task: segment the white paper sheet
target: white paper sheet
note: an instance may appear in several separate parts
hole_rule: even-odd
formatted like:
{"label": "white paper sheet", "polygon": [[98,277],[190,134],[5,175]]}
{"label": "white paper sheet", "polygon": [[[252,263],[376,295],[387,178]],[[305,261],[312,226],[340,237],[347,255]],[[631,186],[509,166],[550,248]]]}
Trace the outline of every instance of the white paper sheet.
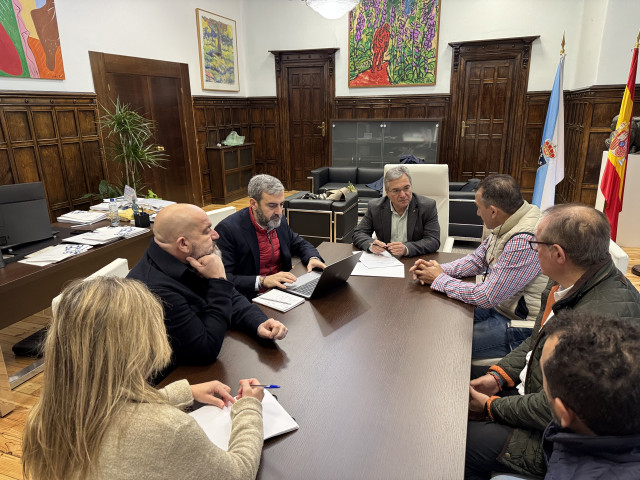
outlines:
{"label": "white paper sheet", "polygon": [[376,268],[369,268],[364,264],[362,262],[358,262],[355,267],[351,275],[354,276],[365,276],[380,277],[403,278],[405,277],[404,270],[404,265],[402,264],[396,266]]}
{"label": "white paper sheet", "polygon": [[[207,435],[212,442],[223,450],[228,450],[228,445],[231,432],[231,419],[230,415],[231,405],[222,409],[214,406],[208,405],[190,413]],[[266,439],[298,429],[299,425],[295,421],[286,411],[267,389],[265,391],[262,403],[263,409],[263,417],[264,439]]]}

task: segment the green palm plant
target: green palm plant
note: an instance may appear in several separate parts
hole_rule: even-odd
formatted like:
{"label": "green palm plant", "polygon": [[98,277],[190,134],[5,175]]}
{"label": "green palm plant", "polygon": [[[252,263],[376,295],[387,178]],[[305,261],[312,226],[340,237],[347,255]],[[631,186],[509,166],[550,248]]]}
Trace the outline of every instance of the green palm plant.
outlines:
{"label": "green palm plant", "polygon": [[155,130],[155,123],[141,115],[128,104],[121,103],[118,98],[113,104],[112,112],[103,106],[103,114],[99,121],[101,130],[105,133],[104,138],[107,149],[107,156],[112,160],[123,165],[124,177],[116,187],[121,190],[126,185],[132,186],[136,192],[141,191],[144,186],[141,181],[142,169],[157,167],[164,168],[161,163],[168,160],[167,155],[155,144],[149,141],[152,137]]}

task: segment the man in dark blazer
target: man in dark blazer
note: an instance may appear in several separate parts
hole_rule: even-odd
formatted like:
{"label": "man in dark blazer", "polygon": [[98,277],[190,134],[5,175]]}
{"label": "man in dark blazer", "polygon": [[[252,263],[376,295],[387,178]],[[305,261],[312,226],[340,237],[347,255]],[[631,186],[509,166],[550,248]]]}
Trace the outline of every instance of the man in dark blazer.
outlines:
{"label": "man in dark blazer", "polygon": [[[380,253],[386,250],[395,256],[412,256],[428,254],[437,251],[440,245],[440,232],[435,201],[429,198],[412,194],[411,176],[408,168],[402,165],[390,169],[385,173],[384,180],[386,196],[369,202],[366,214],[354,230],[353,243],[358,248],[375,253]],[[372,239],[372,235],[375,230],[377,240]]]}
{"label": "man in dark blazer", "polygon": [[296,282],[296,278],[290,271],[292,267],[291,258],[297,255],[310,272],[313,268],[325,268],[323,261],[315,247],[292,231],[283,215],[284,195],[284,187],[277,178],[267,175],[256,175],[250,181],[248,187],[250,206],[224,219],[215,228],[220,237],[217,243],[222,253],[222,257],[228,279],[234,284],[237,290],[249,298],[255,297],[258,293],[269,288],[287,289],[284,283]]}

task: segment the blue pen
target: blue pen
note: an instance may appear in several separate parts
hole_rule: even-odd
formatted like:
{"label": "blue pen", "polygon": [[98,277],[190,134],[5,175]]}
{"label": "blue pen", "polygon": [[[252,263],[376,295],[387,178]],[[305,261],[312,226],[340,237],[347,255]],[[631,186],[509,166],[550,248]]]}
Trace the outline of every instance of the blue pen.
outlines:
{"label": "blue pen", "polygon": [[262,387],[268,389],[277,389],[281,387],[279,385],[275,385],[271,384],[269,385],[251,385],[251,387]]}

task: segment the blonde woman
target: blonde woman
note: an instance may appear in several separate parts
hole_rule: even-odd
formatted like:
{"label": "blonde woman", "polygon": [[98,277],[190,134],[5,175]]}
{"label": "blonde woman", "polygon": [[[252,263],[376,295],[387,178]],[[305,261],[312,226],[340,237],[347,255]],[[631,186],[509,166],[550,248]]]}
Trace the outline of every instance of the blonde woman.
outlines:
{"label": "blonde woman", "polygon": [[37,480],[62,480],[91,478],[124,479],[166,478],[171,479],[254,479],[257,473],[263,441],[262,414],[263,389],[250,385],[260,383],[255,379],[240,381],[239,398],[232,407],[232,428],[228,452],[215,446],[190,416],[180,410],[195,400],[220,406],[233,400],[228,386],[216,381],[190,386],[185,379],[156,391],[146,380],[168,363],[171,353],[164,324],[162,306],[143,284],[135,280],[104,277],[72,284],[64,290],[45,343],[45,382],[42,396],[28,417],[23,440],[23,467],[25,478]]}

